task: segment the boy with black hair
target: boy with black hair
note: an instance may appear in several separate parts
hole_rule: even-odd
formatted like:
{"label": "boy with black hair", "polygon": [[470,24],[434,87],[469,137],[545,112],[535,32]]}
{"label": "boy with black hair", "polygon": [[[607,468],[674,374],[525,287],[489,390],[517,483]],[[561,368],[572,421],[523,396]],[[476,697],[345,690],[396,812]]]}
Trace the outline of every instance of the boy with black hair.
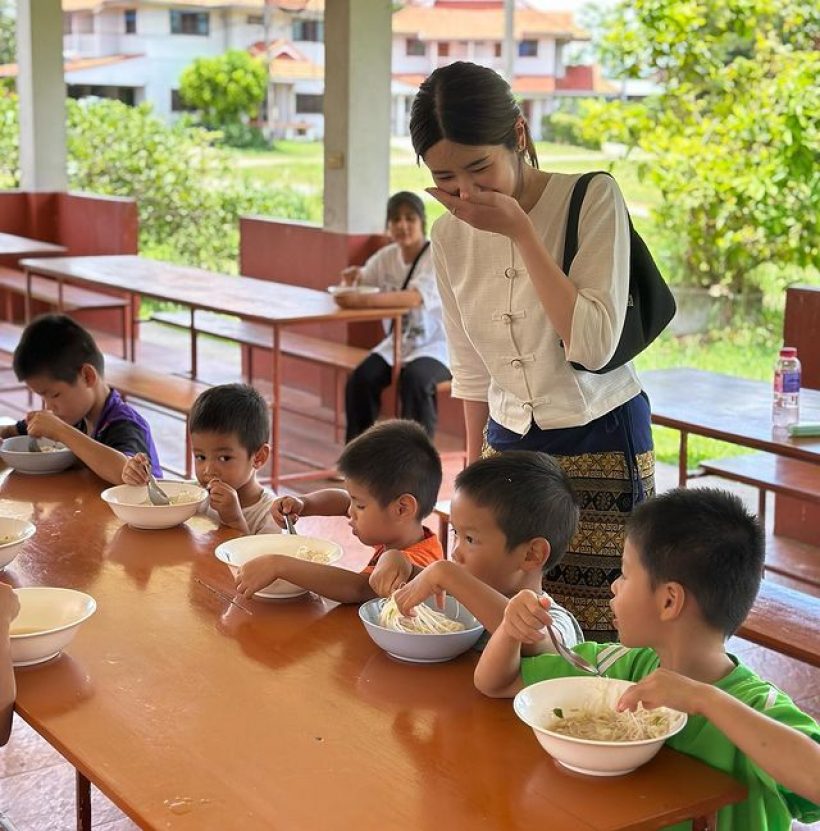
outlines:
{"label": "boy with black hair", "polygon": [[334,566],[274,554],[262,556],[243,565],[237,577],[237,590],[248,597],[277,578],[281,578],[344,604],[362,602],[377,595],[388,596],[416,570],[442,558],[443,554],[439,540],[421,521],[432,512],[441,483],[442,469],[438,453],[422,427],[408,420],[392,420],[375,425],[347,444],[338,462],[338,469],[344,477],[345,489],[324,489],[300,497],[290,496],[277,499],[272,508],[273,519],[281,527],[285,527],[285,515],[296,521],[301,516],[349,516],[352,531],[364,544],[375,546],[373,557],[363,571],[358,573]]}
{"label": "boy with black hair", "polygon": [[[510,451],[474,462],[457,475],[449,519],[456,539],[451,560],[443,560],[427,567],[394,595],[400,611],[412,616],[414,607],[432,595],[442,603],[445,594],[450,594],[475,615],[490,633],[500,625],[509,598],[523,589],[540,590],[542,575],[561,561],[577,525],[579,512],[578,503],[569,480],[555,460],[545,453],[529,451]],[[550,607],[553,623],[567,645],[572,646],[584,639],[578,623],[568,611],[554,602]],[[541,648],[553,649],[548,641],[542,641]]]}
{"label": "boy with black hair", "polygon": [[50,314],[35,319],[25,329],[12,357],[16,377],[45,402],[45,409],[28,413],[26,418],[0,430],[0,438],[24,435],[49,438],[66,446],[97,475],[111,483],[120,483],[127,457],[142,454],[149,459],[154,476],[163,475],[148,423],[105,382],[103,356],[90,333],[66,315]]}
{"label": "boy with black hair", "polygon": [[[746,801],[719,811],[718,827],[730,831],[787,831],[793,818],[809,823],[820,819],[820,727],[786,696],[725,652],[725,641],[748,615],[758,590],[764,563],[764,538],[762,530],[737,497],[716,489],[676,489],[639,505],[629,521],[621,576],[613,583],[611,603],[622,644],[583,643],[574,649],[608,677],[638,682],[623,695],[618,705],[621,710],[667,706],[690,714],[686,727],[667,744],[739,779],[749,789]],[[524,686],[546,679],[583,674],[554,654],[521,658],[522,645],[540,643],[549,615],[546,598],[525,590],[509,601],[501,627],[492,635],[475,671],[476,687],[489,696],[513,696]]]}
{"label": "boy with black hair", "polygon": [[[270,417],[268,407],[261,395],[253,387],[243,384],[223,384],[208,389],[196,399],[190,413],[189,426],[197,481],[209,490],[209,499],[205,511],[212,519],[247,534],[275,533],[279,530],[272,521],[269,511],[276,495],[258,482],[256,473],[269,459]],[[143,456],[135,456],[125,467],[122,481],[134,485],[148,484]]]}

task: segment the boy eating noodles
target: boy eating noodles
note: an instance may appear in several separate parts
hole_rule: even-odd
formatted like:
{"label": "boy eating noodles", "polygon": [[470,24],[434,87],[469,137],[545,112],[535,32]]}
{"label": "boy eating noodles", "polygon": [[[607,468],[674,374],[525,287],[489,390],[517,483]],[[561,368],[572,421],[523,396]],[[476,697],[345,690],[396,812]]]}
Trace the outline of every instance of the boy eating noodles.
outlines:
{"label": "boy eating noodles", "polygon": [[0,430],[0,437],[5,438],[20,435],[49,438],[66,446],[95,473],[108,482],[119,484],[127,457],[145,453],[156,476],[162,476],[157,453],[148,423],[105,382],[103,356],[90,334],[68,316],[52,314],[39,317],[26,327],[13,355],[13,367],[18,380],[23,381],[33,393],[43,399],[46,409],[28,413],[26,418]]}
{"label": "boy eating noodles", "polygon": [[257,558],[242,566],[237,577],[237,590],[247,597],[279,577],[341,603],[363,602],[377,595],[388,596],[418,568],[441,559],[443,554],[439,540],[421,521],[432,512],[442,479],[441,462],[438,453],[423,429],[412,421],[394,420],[374,425],[348,444],[339,459],[338,468],[344,479],[345,489],[324,489],[300,497],[281,497],[274,502],[271,515],[280,527],[285,527],[285,515],[296,521],[301,516],[349,516],[353,533],[366,545],[375,546],[374,554],[366,568],[358,573],[334,566],[272,554]]}
{"label": "boy eating noodles", "polygon": [[[414,607],[434,594],[443,602],[444,594],[451,594],[492,633],[500,626],[509,597],[524,589],[540,590],[542,574],[560,562],[577,525],[579,510],[570,482],[556,462],[547,454],[529,451],[511,451],[474,462],[457,475],[449,520],[457,540],[450,560],[443,560],[429,565],[396,593],[395,598],[401,614],[412,615]],[[584,640],[578,623],[568,611],[554,603],[550,607],[553,624],[568,647]],[[544,640],[542,648],[553,649]]]}
{"label": "boy eating noodles", "polygon": [[[787,831],[793,817],[809,823],[820,818],[820,729],[813,719],[799,710],[787,696],[764,681],[725,651],[725,641],[747,617],[759,587],[764,561],[764,537],[759,525],[735,496],[715,489],[677,489],[641,504],[629,520],[621,577],[614,582],[611,605],[622,644],[583,643],[573,649],[609,677],[639,682],[622,696],[617,708],[634,710],[640,702],[647,708],[667,706],[690,714],[686,727],[667,744],[739,779],[749,789],[746,802],[720,810],[718,828],[739,831]],[[501,626],[490,640],[475,671],[476,688],[490,696],[512,696],[524,686],[540,680],[581,674],[557,655],[521,658],[522,645],[540,642],[550,614],[537,593],[524,590],[510,601]]]}
{"label": "boy eating noodles", "polygon": [[[253,387],[242,384],[225,384],[209,388],[196,399],[190,413],[189,426],[197,481],[210,492],[205,513],[216,521],[238,530],[244,534],[279,533],[271,518],[270,511],[275,495],[257,481],[257,471],[267,462],[270,452],[268,440],[270,432],[269,411],[264,399]],[[139,455],[130,460],[123,470],[123,480],[126,484],[145,485],[148,481],[144,456]]]}

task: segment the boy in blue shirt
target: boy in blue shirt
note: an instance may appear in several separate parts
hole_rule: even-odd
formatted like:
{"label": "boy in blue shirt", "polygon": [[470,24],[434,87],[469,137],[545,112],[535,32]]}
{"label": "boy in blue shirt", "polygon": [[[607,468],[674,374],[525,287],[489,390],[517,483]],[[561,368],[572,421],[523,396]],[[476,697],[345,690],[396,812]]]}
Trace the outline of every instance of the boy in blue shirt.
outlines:
{"label": "boy in blue shirt", "polygon": [[27,326],[14,353],[13,366],[17,378],[45,402],[45,409],[29,412],[26,418],[0,430],[0,438],[24,435],[49,438],[66,446],[97,475],[108,482],[119,484],[127,458],[143,452],[149,457],[154,476],[163,475],[148,423],[105,382],[103,356],[89,332],[65,315],[42,315]]}
{"label": "boy in blue shirt", "polygon": [[[638,682],[619,700],[619,710],[665,706],[689,713],[688,725],[667,744],[739,779],[749,789],[746,801],[719,811],[720,831],[788,831],[793,818],[809,823],[820,818],[820,727],[788,698],[725,651],[725,641],[745,619],[757,594],[764,564],[764,536],[758,524],[734,495],[714,489],[677,489],[639,505],[629,521],[621,575],[613,585],[612,608],[622,644],[583,643],[573,650],[595,664],[604,676]],[[474,674],[477,688],[489,696],[512,696],[525,686],[544,679],[583,674],[554,654],[522,659],[522,645],[538,644],[544,637],[543,627],[549,620],[549,598],[530,591],[518,593],[508,604],[502,624],[488,643]]]}

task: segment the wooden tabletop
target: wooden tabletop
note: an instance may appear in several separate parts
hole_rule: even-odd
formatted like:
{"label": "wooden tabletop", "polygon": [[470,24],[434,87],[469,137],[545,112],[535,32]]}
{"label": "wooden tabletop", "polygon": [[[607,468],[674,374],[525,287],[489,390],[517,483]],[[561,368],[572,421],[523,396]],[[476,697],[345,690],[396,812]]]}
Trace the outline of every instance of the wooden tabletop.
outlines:
{"label": "wooden tabletop", "polygon": [[191,267],[162,262],[135,255],[64,257],[22,260],[19,265],[35,273],[90,286],[106,287],[134,294],[139,294],[200,309],[238,316],[246,320],[275,324],[357,321],[393,317],[407,311],[402,309],[341,309],[328,293],[298,286],[241,276],[233,276]]}
{"label": "wooden tabletop", "polygon": [[251,617],[201,586],[196,579],[230,592],[229,571],[212,556],[214,546],[229,535],[201,517],[169,531],[139,531],[122,526],[98,496],[103,484],[86,472],[71,471],[46,478],[5,473],[0,474],[0,512],[33,519],[38,531],[6,573],[14,584],[69,586],[93,594],[99,608],[60,658],[44,666],[17,670],[17,712],[143,828],[189,831],[347,829],[527,829],[541,816],[552,831],[578,831],[658,828],[744,798],[744,789],[734,780],[684,755],[665,749],[649,765],[626,777],[603,779],[581,777],[558,768],[514,715],[510,701],[485,699],[473,687],[474,652],[446,664],[419,666],[392,661],[372,643],[358,619],[356,607],[340,607],[313,596],[290,601],[248,602]]}
{"label": "wooden tabletop", "polygon": [[0,257],[36,257],[66,253],[67,249],[63,246],[6,233],[0,233]]}
{"label": "wooden tabletop", "polygon": [[[649,396],[653,423],[809,462],[820,463],[820,436],[791,438],[772,429],[772,387],[770,383],[688,368],[677,368],[641,372],[640,381]],[[820,392],[804,388],[800,394],[800,417],[803,422],[820,422]]]}

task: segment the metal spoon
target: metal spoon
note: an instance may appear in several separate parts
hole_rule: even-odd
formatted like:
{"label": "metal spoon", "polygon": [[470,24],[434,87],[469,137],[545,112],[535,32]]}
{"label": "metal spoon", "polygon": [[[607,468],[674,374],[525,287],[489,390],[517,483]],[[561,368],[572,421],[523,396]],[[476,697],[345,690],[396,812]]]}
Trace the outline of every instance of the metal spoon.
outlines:
{"label": "metal spoon", "polygon": [[576,653],[570,650],[565,646],[561,637],[556,633],[551,625],[547,625],[546,628],[553,645],[557,653],[577,669],[583,672],[595,675],[600,676],[598,668]]}
{"label": "metal spoon", "polygon": [[148,498],[152,505],[161,506],[167,506],[171,504],[170,498],[158,485],[154,476],[151,471],[150,466],[146,464],[145,467],[148,477],[147,489],[148,493]]}
{"label": "metal spoon", "polygon": [[284,518],[288,534],[296,535],[297,533],[295,530],[295,525],[289,514],[284,514]]}
{"label": "metal spoon", "polygon": [[28,452],[43,452],[42,449],[37,441],[34,437],[30,436],[28,442]]}

